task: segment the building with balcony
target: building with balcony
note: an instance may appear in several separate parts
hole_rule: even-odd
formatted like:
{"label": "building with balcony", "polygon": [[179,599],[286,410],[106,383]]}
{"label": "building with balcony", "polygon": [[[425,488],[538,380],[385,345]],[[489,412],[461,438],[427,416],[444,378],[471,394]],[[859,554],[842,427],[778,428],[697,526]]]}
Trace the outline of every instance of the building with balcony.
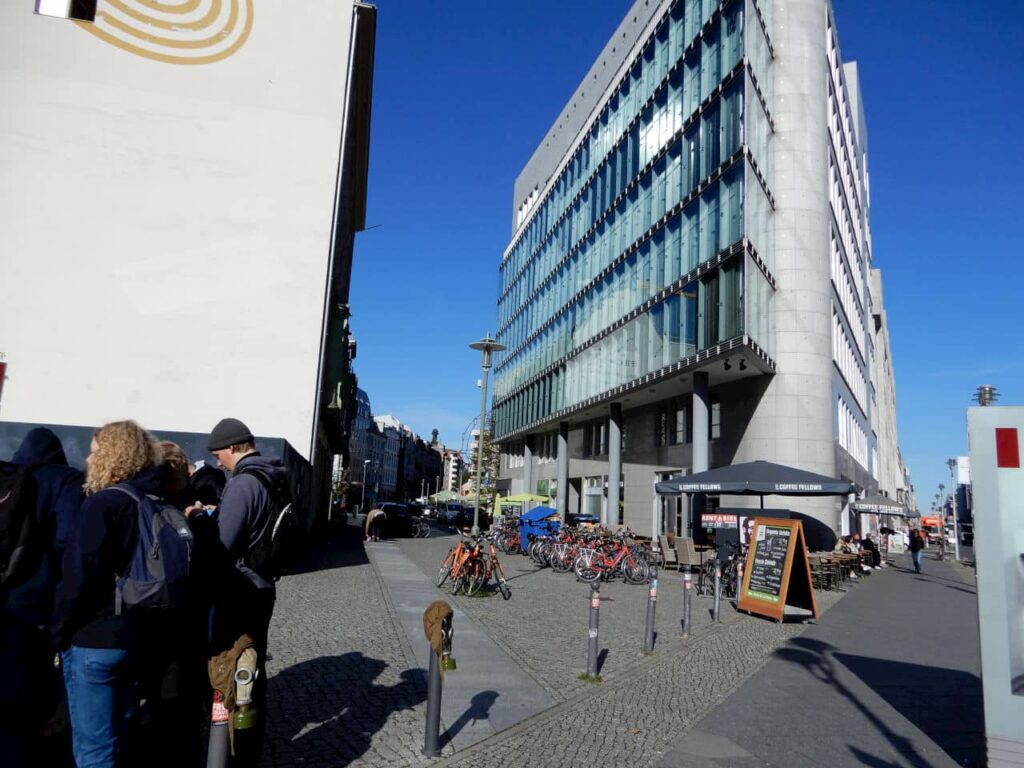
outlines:
{"label": "building with balcony", "polygon": [[[554,492],[560,511],[595,513],[608,524],[625,523],[640,533],[693,531],[695,514],[680,497],[659,497],[653,490],[658,480],[729,464],[763,459],[852,480],[869,492],[898,493],[895,394],[879,272],[873,271],[866,123],[855,64],[843,62],[830,0],[636,0],[515,181],[511,239],[501,258],[497,339],[508,348],[495,359],[493,413],[496,438],[502,448],[501,477],[512,492]],[[784,499],[785,505],[840,530],[849,522],[845,499]],[[737,496],[728,506],[750,504]],[[885,364],[875,361],[884,344]]]}

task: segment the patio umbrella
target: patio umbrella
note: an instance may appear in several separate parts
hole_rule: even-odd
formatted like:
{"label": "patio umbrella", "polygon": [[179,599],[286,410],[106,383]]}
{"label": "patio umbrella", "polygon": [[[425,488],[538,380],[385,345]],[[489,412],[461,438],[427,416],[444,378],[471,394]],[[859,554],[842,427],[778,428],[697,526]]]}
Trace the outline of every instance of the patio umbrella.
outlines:
{"label": "patio umbrella", "polygon": [[679,476],[656,484],[656,490],[658,494],[709,493],[733,495],[759,495],[763,506],[764,495],[816,496],[847,495],[856,491],[856,485],[851,482],[830,477],[788,466],[764,461],[756,461],[717,468],[687,476]]}

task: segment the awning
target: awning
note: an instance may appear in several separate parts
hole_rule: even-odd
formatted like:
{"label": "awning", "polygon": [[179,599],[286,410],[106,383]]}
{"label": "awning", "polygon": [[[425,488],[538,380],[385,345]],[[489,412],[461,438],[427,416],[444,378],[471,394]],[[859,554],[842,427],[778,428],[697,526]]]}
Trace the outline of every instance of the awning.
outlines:
{"label": "awning", "polygon": [[676,477],[656,484],[656,491],[660,494],[703,493],[737,495],[750,495],[819,496],[846,495],[856,492],[857,486],[852,482],[829,477],[788,466],[764,461],[755,461],[717,468],[687,476]]}
{"label": "awning", "polygon": [[558,512],[555,508],[544,506],[540,506],[532,509],[522,514],[519,519],[526,522],[535,522],[545,520],[553,516],[557,516]]}

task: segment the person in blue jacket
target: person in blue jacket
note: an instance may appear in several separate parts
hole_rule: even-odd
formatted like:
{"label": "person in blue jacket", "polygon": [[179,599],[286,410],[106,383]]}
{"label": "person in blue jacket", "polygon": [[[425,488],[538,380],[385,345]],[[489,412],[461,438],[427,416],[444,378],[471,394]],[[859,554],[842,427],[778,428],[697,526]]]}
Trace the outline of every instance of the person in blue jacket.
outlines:
{"label": "person in blue jacket", "polygon": [[83,495],[83,473],[68,464],[60,439],[52,430],[40,427],[29,430],[10,462],[26,469],[36,523],[33,535],[33,556],[39,560],[32,575],[13,587],[3,598],[0,638],[0,753],[12,768],[30,764],[57,764],[67,757],[66,733],[46,739],[43,732],[60,705],[62,687],[53,667],[54,650],[48,631],[64,550],[76,527]]}
{"label": "person in blue jacket", "polygon": [[115,579],[128,568],[138,534],[138,506],[130,496],[111,487],[124,482],[138,494],[160,494],[164,482],[159,449],[151,435],[131,420],[107,424],[94,433],[87,462],[85,485],[86,497],[82,505],[76,533],[69,542],[63,560],[63,576],[57,588],[52,634],[60,652],[72,732],[72,746],[77,768],[111,768],[123,762],[127,732],[136,701],[134,663],[141,661],[137,622],[129,615],[115,610]]}

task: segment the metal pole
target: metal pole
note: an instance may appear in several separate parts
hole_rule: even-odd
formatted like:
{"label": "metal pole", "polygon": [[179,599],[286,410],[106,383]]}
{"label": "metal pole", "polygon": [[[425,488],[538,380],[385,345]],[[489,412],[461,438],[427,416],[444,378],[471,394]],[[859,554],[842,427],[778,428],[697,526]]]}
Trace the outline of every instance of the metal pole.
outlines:
{"label": "metal pole", "polygon": [[692,575],[688,570],[684,575],[683,579],[684,583],[683,630],[683,637],[687,639],[690,635],[692,620]]}
{"label": "metal pole", "polygon": [[440,726],[441,694],[442,690],[440,668],[437,656],[432,647],[429,652],[427,707],[424,745],[422,753],[429,757],[438,757],[441,753],[439,730]]}
{"label": "metal pole", "polygon": [[655,572],[648,595],[645,628],[645,636],[644,651],[647,653],[652,653],[654,648],[654,638],[655,618],[657,595],[658,580]]}
{"label": "metal pole", "polygon": [[489,352],[484,351],[485,362],[483,369],[481,407],[477,453],[476,491],[476,505],[474,511],[472,534],[477,536],[480,532],[479,525],[479,518],[481,499],[481,493],[483,458],[483,445],[486,414],[487,393],[489,366]]}
{"label": "metal pole", "polygon": [[600,598],[600,585],[594,582],[591,586],[588,639],[587,675],[596,679],[598,672],[598,665],[597,661],[598,653],[599,620]]}
{"label": "metal pole", "polygon": [[714,598],[712,616],[713,622],[718,622],[720,618],[721,588],[721,565],[716,563],[714,575]]}
{"label": "metal pole", "polygon": [[365,513],[365,500],[366,478],[366,469],[369,462],[368,460],[364,460],[363,465],[362,489],[361,494],[361,500],[360,511]]}
{"label": "metal pole", "polygon": [[209,736],[207,760],[206,764],[207,768],[223,768],[227,767],[230,748],[228,723],[230,715],[224,704],[223,696],[220,691],[214,690]]}
{"label": "metal pole", "polygon": [[952,506],[954,525],[954,536],[955,558],[958,562],[960,559],[959,533],[958,526],[957,499],[957,494],[958,484],[955,475],[957,461],[952,458],[947,462],[951,472]]}

